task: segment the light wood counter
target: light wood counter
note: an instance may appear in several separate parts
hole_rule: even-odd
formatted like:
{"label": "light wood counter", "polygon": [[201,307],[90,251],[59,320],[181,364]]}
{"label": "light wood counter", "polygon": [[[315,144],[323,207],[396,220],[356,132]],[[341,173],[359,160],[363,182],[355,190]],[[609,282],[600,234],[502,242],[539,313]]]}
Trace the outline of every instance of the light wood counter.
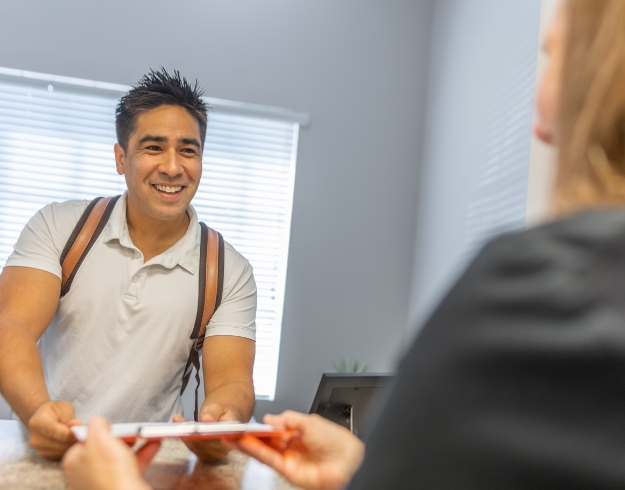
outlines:
{"label": "light wood counter", "polygon": [[[271,469],[236,451],[231,452],[223,462],[211,465],[201,464],[180,440],[166,440],[144,476],[154,489],[259,490],[290,490],[295,489]],[[66,488],[64,476],[59,464],[40,458],[27,443],[27,433],[22,424],[16,421],[0,420],[0,489],[33,489],[60,490]]]}

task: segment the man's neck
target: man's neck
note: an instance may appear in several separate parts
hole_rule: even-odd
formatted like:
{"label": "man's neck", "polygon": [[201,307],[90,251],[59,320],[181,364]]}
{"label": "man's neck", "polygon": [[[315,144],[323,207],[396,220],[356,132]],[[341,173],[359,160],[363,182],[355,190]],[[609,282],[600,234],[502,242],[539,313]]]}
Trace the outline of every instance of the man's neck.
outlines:
{"label": "man's neck", "polygon": [[169,249],[183,237],[188,228],[190,220],[188,211],[171,220],[161,220],[153,218],[142,213],[127,202],[126,215],[129,234],[134,245],[142,252],[145,262]]}

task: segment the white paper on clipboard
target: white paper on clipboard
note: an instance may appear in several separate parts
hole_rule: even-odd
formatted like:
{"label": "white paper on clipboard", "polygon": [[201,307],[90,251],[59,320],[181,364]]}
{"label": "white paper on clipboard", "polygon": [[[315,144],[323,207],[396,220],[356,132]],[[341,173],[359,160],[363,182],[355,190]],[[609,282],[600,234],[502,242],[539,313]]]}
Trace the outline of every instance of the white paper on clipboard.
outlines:
{"label": "white paper on clipboard", "polygon": [[[256,423],[226,422],[184,422],[178,423],[171,422],[167,423],[123,423],[111,424],[111,434],[117,438],[134,438],[138,437],[147,438],[156,438],[183,437],[193,435],[205,435],[234,434],[250,432],[258,433],[275,431],[274,427],[269,425]],[[88,427],[85,425],[72,427],[72,430],[77,440],[82,441],[86,440],[88,433]]]}

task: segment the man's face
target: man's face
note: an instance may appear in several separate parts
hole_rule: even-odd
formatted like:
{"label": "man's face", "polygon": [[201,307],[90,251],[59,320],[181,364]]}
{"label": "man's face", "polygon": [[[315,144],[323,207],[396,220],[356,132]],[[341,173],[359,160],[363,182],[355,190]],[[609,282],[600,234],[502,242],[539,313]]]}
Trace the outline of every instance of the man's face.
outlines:
{"label": "man's face", "polygon": [[135,129],[128,140],[127,151],[116,143],[115,151],[118,174],[125,176],[128,189],[128,205],[134,212],[153,219],[162,220],[174,220],[184,213],[197,190],[202,172],[202,152],[199,123],[187,110],[179,106],[164,105],[140,114],[136,120]]}

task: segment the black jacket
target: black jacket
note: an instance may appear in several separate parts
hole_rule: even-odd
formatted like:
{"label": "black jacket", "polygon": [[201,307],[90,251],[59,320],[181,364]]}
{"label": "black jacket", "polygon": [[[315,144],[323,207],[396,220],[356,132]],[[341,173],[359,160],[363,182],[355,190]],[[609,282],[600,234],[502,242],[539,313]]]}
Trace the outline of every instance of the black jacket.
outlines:
{"label": "black jacket", "polygon": [[485,247],[434,313],[399,366],[398,375],[368,444],[365,462],[349,488],[353,490],[378,489],[573,489],[625,489],[625,210],[605,212],[590,212],[520,233],[500,237]]}

